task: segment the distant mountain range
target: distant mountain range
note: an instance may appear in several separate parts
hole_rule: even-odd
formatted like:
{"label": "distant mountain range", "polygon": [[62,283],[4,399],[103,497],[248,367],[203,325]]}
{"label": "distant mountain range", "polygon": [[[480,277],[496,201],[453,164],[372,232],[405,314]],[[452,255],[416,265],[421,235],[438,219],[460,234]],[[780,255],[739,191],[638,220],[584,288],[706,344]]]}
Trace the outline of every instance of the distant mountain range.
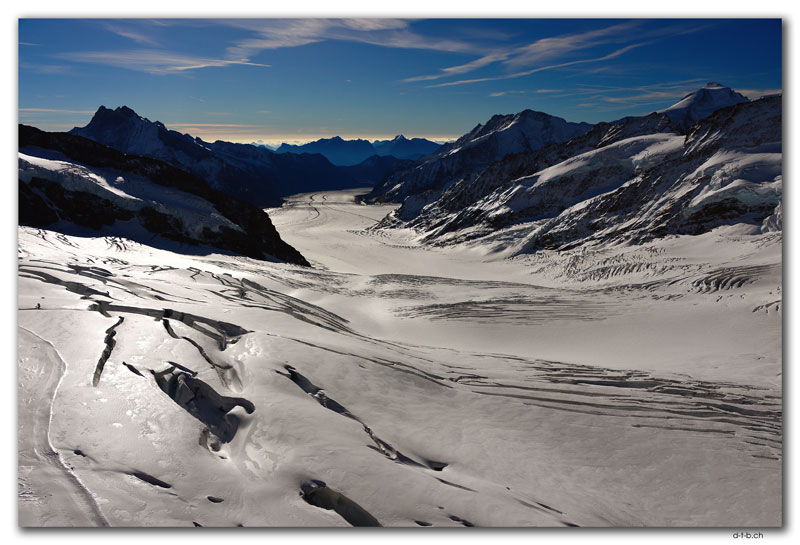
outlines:
{"label": "distant mountain range", "polygon": [[351,140],[345,140],[338,136],[331,138],[318,140],[300,145],[282,144],[276,149],[276,153],[318,153],[329,159],[333,164],[341,166],[350,166],[359,164],[373,155],[382,156],[390,156],[400,159],[417,159],[425,155],[433,153],[440,148],[439,144],[426,139],[418,138],[407,139],[401,134],[390,140],[378,140],[371,142],[363,139]]}
{"label": "distant mountain range", "polygon": [[214,188],[262,207],[279,206],[282,197],[301,192],[342,189],[358,186],[353,179],[333,165],[323,156],[316,154],[278,154],[262,147],[218,141],[212,143],[167,129],[161,122],[152,122],[125,106],[112,110],[101,106],[86,127],[72,129],[69,133],[81,136],[126,153],[153,157],[202,178]]}
{"label": "distant mountain range", "polygon": [[712,82],[661,112],[588,126],[571,124],[538,112],[524,112],[511,116],[497,116],[435,154],[391,175],[364,197],[368,202],[395,201],[403,205],[380,222],[378,228],[413,227],[431,244],[445,244],[480,239],[512,254],[606,242],[641,242],[673,234],[701,234],[722,225],[742,223],[764,230],[782,229],[782,177],[781,96],[766,97],[752,102],[729,88]]}

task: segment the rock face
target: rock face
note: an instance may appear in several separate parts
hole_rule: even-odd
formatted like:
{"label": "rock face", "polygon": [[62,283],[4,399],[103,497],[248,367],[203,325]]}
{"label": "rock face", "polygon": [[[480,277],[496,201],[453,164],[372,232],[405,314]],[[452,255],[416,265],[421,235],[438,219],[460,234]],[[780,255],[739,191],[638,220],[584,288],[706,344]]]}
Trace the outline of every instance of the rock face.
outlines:
{"label": "rock face", "polygon": [[354,187],[354,181],[320,155],[277,154],[263,147],[219,141],[212,143],[167,129],[161,122],[152,122],[125,106],[113,110],[101,106],[87,126],[73,129],[69,133],[87,138],[125,153],[153,157],[204,179],[213,187],[241,199],[245,199],[261,207],[278,206],[282,197],[301,192]]}
{"label": "rock face", "polygon": [[66,133],[47,133],[32,127],[19,125],[20,158],[19,163],[20,224],[62,230],[84,228],[99,231],[103,235],[119,235],[153,245],[153,235],[186,245],[209,247],[258,259],[277,260],[303,265],[309,264],[298,251],[282,241],[266,213],[255,206],[212,188],[202,179],[153,158],[126,154],[82,137]]}
{"label": "rock face", "polygon": [[404,207],[399,213],[403,220],[411,219],[425,205],[438,199],[447,188],[461,179],[480,170],[509,154],[536,150],[553,143],[567,141],[588,131],[592,126],[585,123],[572,123],[544,113],[527,110],[514,115],[496,115],[484,125],[479,125],[455,142],[443,145],[435,154],[421,158],[414,167],[396,173],[374,188],[367,198],[367,202],[404,202]]}

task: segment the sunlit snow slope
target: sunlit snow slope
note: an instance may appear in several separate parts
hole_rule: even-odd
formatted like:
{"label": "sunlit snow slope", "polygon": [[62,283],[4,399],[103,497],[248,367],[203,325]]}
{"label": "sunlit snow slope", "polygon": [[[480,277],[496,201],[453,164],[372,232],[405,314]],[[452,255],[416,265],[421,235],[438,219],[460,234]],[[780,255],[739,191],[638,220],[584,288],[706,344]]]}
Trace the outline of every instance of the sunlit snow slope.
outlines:
{"label": "sunlit snow slope", "polygon": [[111,237],[81,238],[28,227],[19,229],[19,509],[21,525],[201,526],[773,526],[781,524],[781,234],[725,227],[700,236],[673,237],[638,246],[539,253],[496,262],[478,247],[420,248],[411,231],[365,231],[391,208],[356,205],[353,192],[300,195],[268,213],[284,239],[308,257],[315,269],[230,256],[184,256]]}

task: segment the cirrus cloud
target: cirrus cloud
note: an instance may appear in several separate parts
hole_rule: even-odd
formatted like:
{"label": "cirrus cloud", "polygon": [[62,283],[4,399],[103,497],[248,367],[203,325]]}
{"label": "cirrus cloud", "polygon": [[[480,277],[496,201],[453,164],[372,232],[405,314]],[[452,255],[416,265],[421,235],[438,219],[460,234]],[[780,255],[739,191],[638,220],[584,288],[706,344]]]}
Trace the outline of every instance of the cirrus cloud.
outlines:
{"label": "cirrus cloud", "polygon": [[259,67],[269,67],[269,65],[238,60],[217,59],[193,56],[161,50],[142,49],[134,50],[74,52],[57,54],[57,57],[71,62],[100,64],[155,74],[167,74],[212,67],[221,67],[233,65],[243,65]]}

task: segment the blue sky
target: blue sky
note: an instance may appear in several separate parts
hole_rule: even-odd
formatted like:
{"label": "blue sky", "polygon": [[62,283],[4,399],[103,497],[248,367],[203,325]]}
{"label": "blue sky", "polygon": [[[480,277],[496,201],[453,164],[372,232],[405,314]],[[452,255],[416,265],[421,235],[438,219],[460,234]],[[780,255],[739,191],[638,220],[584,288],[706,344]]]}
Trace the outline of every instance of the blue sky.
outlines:
{"label": "blue sky", "polygon": [[457,137],[493,115],[531,108],[576,121],[598,122],[651,112],[668,106],[708,81],[717,81],[752,97],[782,90],[782,36],[780,19],[659,19],[380,19],[60,19],[19,19],[19,121],[48,130],[64,130],[87,123],[98,106],[128,106],[149,119],[208,140],[295,142],[330,136],[384,138],[399,134],[440,139]]}

